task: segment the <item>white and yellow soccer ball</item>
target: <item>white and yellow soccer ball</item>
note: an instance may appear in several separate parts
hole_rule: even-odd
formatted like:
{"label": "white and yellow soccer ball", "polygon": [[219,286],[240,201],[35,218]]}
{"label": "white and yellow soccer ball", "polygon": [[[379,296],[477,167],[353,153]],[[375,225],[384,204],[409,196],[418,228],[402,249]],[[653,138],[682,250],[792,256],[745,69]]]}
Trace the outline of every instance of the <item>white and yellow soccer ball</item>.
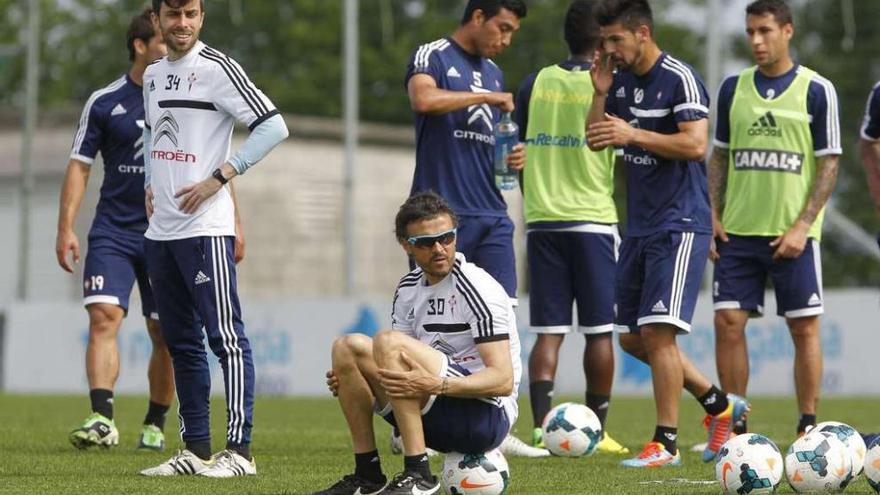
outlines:
{"label": "white and yellow soccer ball", "polygon": [[542,425],[543,439],[546,448],[553,454],[558,456],[573,457],[588,456],[594,453],[602,437],[601,423],[595,413],[585,405],[574,403],[563,403],[551,409],[545,417]]}
{"label": "white and yellow soccer ball", "polygon": [[853,475],[855,479],[862,474],[864,465],[864,460],[867,449],[863,438],[854,428],[844,423],[833,421],[826,421],[818,424],[807,432],[812,432],[817,431],[829,435],[834,435],[846,445],[851,457]]}
{"label": "white and yellow soccer ball", "polygon": [[875,491],[880,492],[880,439],[877,439],[869,446],[865,458],[864,469],[864,473],[870,485]]}
{"label": "white and yellow soccer ball", "polygon": [[467,454],[452,452],[446,455],[441,476],[441,482],[446,493],[450,495],[501,495],[507,491],[510,481],[509,467],[507,462],[498,448],[483,454]]}
{"label": "white and yellow soccer ball", "polygon": [[782,479],[783,471],[783,458],[777,446],[769,439],[762,435],[754,433],[746,433],[732,438],[722,446],[717,457],[715,471],[717,480],[725,494],[757,494],[774,492]]}
{"label": "white and yellow soccer ball", "polygon": [[815,492],[834,492],[843,491],[852,479],[852,461],[846,446],[835,435],[828,435],[815,431],[811,431],[794,442],[789,448],[785,457],[785,470],[788,481],[792,488],[798,493]]}

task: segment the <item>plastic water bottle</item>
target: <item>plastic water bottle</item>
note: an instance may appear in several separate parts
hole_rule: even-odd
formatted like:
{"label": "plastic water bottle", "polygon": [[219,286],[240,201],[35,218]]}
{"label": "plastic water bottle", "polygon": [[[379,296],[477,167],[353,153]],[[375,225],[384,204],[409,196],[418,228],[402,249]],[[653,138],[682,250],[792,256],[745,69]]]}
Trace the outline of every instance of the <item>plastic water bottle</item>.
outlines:
{"label": "plastic water bottle", "polygon": [[516,188],[518,172],[510,169],[507,163],[508,157],[512,151],[513,147],[519,143],[519,130],[518,126],[511,118],[511,113],[506,112],[494,128],[495,145],[494,152],[494,166],[495,182],[497,187],[502,190],[508,190]]}

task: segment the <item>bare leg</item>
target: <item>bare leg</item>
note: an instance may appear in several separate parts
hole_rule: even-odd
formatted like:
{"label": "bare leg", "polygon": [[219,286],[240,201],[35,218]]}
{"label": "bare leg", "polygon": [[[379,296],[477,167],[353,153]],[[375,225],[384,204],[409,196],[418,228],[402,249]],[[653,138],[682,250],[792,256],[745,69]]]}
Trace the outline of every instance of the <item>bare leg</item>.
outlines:
{"label": "bare leg", "polygon": [[[401,354],[405,352],[409,357],[422,365],[430,373],[439,374],[446,357],[438,351],[400,332],[394,331],[382,331],[375,335],[373,348],[376,363],[380,368],[397,371],[408,371],[409,367],[403,361]],[[421,410],[427,402],[428,397],[413,399],[389,399],[393,410],[397,426],[400,431],[405,455],[412,456],[425,453],[427,448],[425,442],[421,414]]]}
{"label": "bare leg", "polygon": [[175,394],[172,361],[168,349],[163,337],[161,327],[158,320],[147,318],[146,322],[147,330],[153,346],[148,368],[148,376],[150,391],[150,401],[165,406],[170,405]]}
{"label": "bare leg", "polygon": [[559,350],[564,339],[565,334],[538,334],[537,339],[531,351],[529,359],[529,378],[531,382],[540,381],[554,381],[558,363]]}
{"label": "bare leg", "polygon": [[354,453],[366,453],[376,450],[373,423],[373,404],[374,398],[381,404],[388,404],[387,399],[378,384],[378,369],[373,356],[373,341],[363,334],[349,334],[336,339],[332,347],[332,368],[339,381],[338,396],[339,403],[348,424],[353,444]]}
{"label": "bare leg", "polygon": [[742,396],[746,396],[749,374],[749,362],[745,329],[748,318],[748,311],[733,309],[716,310],[714,319],[716,340],[716,365],[721,387],[725,391]]}
{"label": "bare leg", "polygon": [[[682,366],[684,378],[684,388],[692,395],[696,398],[698,398],[708,392],[712,386],[711,382],[696,368],[683,351],[679,349],[680,359]],[[640,334],[620,334],[620,341],[621,347],[629,354],[643,362],[649,364],[647,355]]]}
{"label": "bare leg", "polygon": [[805,414],[815,415],[821,390],[821,379],[823,371],[823,359],[819,332],[820,328],[820,321],[818,316],[813,316],[786,320],[788,324],[795,348],[794,373],[799,412]]}
{"label": "bare leg", "polygon": [[117,341],[118,332],[125,312],[119,306],[102,303],[95,303],[87,306],[90,321],[89,328],[89,339],[86,354],[86,368],[90,389],[100,389],[113,390],[119,374],[119,357]]}
{"label": "bare leg", "polygon": [[677,427],[678,421],[680,392],[684,383],[684,377],[680,353],[676,340],[677,329],[671,325],[663,324],[642,325],[641,330],[642,341],[652,372],[652,377],[657,416],[657,422],[658,426]]}
{"label": "bare leg", "polygon": [[593,394],[607,396],[611,395],[614,375],[614,357],[612,333],[607,333],[599,335],[586,336],[586,343],[583,360],[583,365],[587,386],[587,391]]}

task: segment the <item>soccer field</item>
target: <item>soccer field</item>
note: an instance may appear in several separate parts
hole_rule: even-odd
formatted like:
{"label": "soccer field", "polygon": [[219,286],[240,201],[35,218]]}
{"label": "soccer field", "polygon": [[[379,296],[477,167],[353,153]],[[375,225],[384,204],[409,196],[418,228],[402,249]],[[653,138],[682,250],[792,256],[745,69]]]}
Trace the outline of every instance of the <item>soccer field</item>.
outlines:
{"label": "soccer field", "polygon": [[[79,423],[88,412],[88,398],[0,395],[0,422],[5,430],[0,439],[0,493],[161,494],[307,494],[325,487],[354,469],[346,428],[335,401],[328,399],[306,399],[258,398],[255,412],[254,450],[259,476],[246,479],[215,480],[200,478],[147,479],[137,475],[138,470],[165,460],[169,454],[140,453],[134,450],[147,399],[127,396],[116,398],[116,421],[121,433],[121,445],[110,451],[77,451],[67,443],[67,432]],[[548,458],[542,459],[509,458],[512,481],[509,494],[662,493],[720,493],[714,481],[714,465],[701,463],[697,454],[686,452],[687,447],[704,439],[699,408],[695,401],[684,395],[679,441],[684,455],[682,467],[656,470],[628,470],[617,466],[618,457],[602,455],[579,459]],[[650,399],[615,398],[607,424],[614,437],[635,451],[653,434],[654,412]],[[793,438],[796,414],[794,399],[755,399],[749,429],[770,436],[784,451]],[[880,399],[836,399],[822,401],[819,418],[846,422],[861,430],[880,431]],[[384,471],[389,474],[402,470],[402,457],[390,455],[388,444],[389,429],[380,421],[376,422]],[[219,450],[224,433],[223,401],[212,401],[214,448]],[[530,432],[528,406],[525,400],[516,433],[525,440]],[[168,417],[169,451],[178,447],[176,417]],[[862,478],[848,488],[847,493],[874,493]],[[435,474],[440,471],[441,457],[431,459]],[[779,493],[793,493],[784,481]]]}

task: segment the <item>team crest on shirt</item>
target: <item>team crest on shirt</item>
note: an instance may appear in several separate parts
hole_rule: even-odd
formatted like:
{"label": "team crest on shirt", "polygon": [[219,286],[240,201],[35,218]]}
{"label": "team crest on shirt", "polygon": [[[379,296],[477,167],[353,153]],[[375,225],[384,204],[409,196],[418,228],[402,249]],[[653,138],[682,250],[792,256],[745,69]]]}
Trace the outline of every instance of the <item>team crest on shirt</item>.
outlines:
{"label": "team crest on shirt", "polygon": [[451,314],[454,318],[455,314],[455,309],[457,302],[455,295],[454,294],[449,297],[448,301],[448,305],[450,309]]}
{"label": "team crest on shirt", "polygon": [[634,100],[636,104],[640,104],[643,100],[644,96],[644,90],[640,88],[636,88],[634,91]]}
{"label": "team crest on shirt", "polygon": [[191,91],[193,85],[196,81],[198,79],[195,72],[190,73],[190,74],[187,79],[188,83],[188,92],[192,92]]}

